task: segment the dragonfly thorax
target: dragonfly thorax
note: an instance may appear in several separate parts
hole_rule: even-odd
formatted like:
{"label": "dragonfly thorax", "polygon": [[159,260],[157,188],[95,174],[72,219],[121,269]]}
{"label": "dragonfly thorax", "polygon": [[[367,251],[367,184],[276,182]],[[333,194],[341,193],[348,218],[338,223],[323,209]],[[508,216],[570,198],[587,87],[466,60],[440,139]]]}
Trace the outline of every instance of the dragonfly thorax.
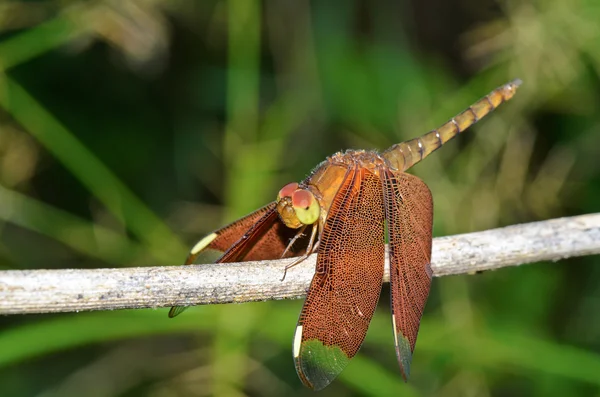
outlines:
{"label": "dragonfly thorax", "polygon": [[279,191],[277,198],[277,210],[280,218],[286,226],[291,228],[296,229],[306,225],[312,225],[319,219],[320,211],[320,206],[314,195],[309,189],[299,188],[299,184],[294,182],[286,185]]}

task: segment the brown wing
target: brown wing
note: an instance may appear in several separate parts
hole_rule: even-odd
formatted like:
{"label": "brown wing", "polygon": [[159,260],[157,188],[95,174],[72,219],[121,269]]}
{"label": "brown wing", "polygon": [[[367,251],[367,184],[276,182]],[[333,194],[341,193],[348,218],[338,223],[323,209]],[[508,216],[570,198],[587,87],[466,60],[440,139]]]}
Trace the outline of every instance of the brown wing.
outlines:
{"label": "brown wing", "polygon": [[[273,202],[234,222],[222,228],[215,231],[202,239],[193,247],[188,256],[185,263],[187,265],[194,263],[219,263],[241,261],[277,259],[281,257],[291,238],[298,232],[286,227],[279,219],[276,209],[276,203]],[[182,306],[174,306],[169,312],[169,317],[175,317],[186,309]],[[291,249],[286,253],[285,257],[301,255],[304,251]],[[306,246],[299,238],[299,243],[295,244],[295,248]]]}
{"label": "brown wing", "polygon": [[[213,232],[199,241],[191,250],[185,264],[241,261],[279,259],[287,246],[291,238],[295,236],[297,231],[286,227],[279,219],[276,209],[276,203],[273,202],[224,227]],[[288,256],[294,256],[302,254],[301,250],[292,249]],[[303,247],[300,242],[296,247]]]}
{"label": "brown wing", "polygon": [[[225,251],[225,252],[216,262],[218,263],[240,261],[279,259],[282,255],[290,241],[298,232],[298,230],[286,227],[280,219],[276,207],[276,203],[271,203],[265,213],[245,231],[239,239]],[[285,257],[297,256],[302,254],[306,245],[305,241],[308,236],[298,239],[296,244],[286,253]]]}
{"label": "brown wing", "polygon": [[424,182],[415,176],[398,171],[387,171],[384,176],[384,190],[386,217],[388,224],[389,241],[390,273],[392,313],[396,351],[402,375],[406,381],[410,373],[410,365],[424,308],[428,297],[432,274],[430,265],[431,259],[433,208],[431,192]]}
{"label": "brown wing", "polygon": [[381,179],[365,169],[356,168],[348,173],[332,203],[319,244],[316,271],[307,294],[295,334],[293,352],[298,375],[305,385],[316,390],[324,388],[339,374],[359,349],[365,336],[381,291],[384,262],[384,216],[382,186]]}
{"label": "brown wing", "polygon": [[201,239],[191,250],[185,262],[186,265],[194,263],[210,263],[214,262],[219,258],[234,244],[244,235],[248,229],[265,215],[275,208],[275,203],[271,203],[237,220],[226,226],[215,231]]}

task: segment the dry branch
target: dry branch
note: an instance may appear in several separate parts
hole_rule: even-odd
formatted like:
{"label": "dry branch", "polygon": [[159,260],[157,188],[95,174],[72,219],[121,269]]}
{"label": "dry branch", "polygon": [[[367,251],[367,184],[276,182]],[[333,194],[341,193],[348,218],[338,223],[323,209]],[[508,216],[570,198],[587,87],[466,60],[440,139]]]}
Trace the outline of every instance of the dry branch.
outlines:
{"label": "dry branch", "polygon": [[[34,313],[167,307],[174,305],[192,305],[297,298],[304,295],[314,271],[315,255],[288,271],[285,281],[280,281],[285,266],[291,259],[269,261],[203,265],[84,270],[75,269],[55,270],[0,271],[0,314]],[[480,232],[438,238],[434,239],[432,266],[435,276],[463,274],[547,260],[556,261],[563,258],[596,254],[600,253],[600,214],[585,215],[512,226]]]}

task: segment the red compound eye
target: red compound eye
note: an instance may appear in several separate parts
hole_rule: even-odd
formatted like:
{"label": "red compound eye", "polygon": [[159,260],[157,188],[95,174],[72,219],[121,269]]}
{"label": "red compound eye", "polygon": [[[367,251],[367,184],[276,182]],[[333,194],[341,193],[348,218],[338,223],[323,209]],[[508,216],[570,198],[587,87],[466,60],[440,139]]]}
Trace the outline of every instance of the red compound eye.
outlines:
{"label": "red compound eye", "polygon": [[298,183],[294,182],[293,182],[286,185],[282,188],[281,189],[278,194],[278,200],[284,197],[291,197],[294,192],[298,189]]}
{"label": "red compound eye", "polygon": [[292,197],[292,204],[295,208],[299,208],[308,209],[314,200],[314,197],[312,193],[304,189],[300,189],[293,192]]}

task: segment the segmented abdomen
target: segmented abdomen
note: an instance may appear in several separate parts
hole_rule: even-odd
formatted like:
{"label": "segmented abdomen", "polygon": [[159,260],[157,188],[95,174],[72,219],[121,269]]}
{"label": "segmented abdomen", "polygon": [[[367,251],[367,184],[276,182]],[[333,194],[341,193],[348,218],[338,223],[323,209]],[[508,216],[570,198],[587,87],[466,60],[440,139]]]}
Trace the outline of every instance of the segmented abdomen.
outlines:
{"label": "segmented abdomen", "polygon": [[517,79],[497,88],[462,112],[438,128],[427,133],[421,136],[392,146],[383,152],[382,155],[389,163],[393,167],[398,170],[404,171],[411,167],[463,131],[487,115],[502,103],[512,98],[521,82],[521,80]]}

